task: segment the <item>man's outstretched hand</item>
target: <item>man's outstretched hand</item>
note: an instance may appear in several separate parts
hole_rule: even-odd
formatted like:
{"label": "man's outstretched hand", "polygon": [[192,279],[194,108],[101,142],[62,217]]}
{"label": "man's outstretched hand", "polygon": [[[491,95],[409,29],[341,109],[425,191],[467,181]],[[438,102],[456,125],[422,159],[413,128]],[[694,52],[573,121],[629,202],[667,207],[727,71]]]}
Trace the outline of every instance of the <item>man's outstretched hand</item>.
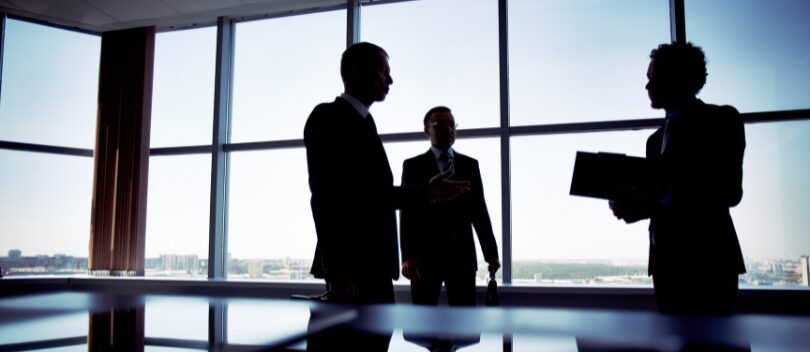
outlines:
{"label": "man's outstretched hand", "polygon": [[450,179],[454,173],[453,168],[432,177],[429,183],[430,197],[431,202],[448,201],[470,191],[470,181],[458,181]]}

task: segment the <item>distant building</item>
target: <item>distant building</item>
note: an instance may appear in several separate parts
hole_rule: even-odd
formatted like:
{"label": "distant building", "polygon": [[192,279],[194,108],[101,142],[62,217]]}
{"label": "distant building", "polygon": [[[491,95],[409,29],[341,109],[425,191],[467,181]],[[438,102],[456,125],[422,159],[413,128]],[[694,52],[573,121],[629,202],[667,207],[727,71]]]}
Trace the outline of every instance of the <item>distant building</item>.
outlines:
{"label": "distant building", "polygon": [[801,256],[800,259],[800,269],[802,278],[801,281],[801,285],[806,286],[810,286],[810,257],[808,256]]}
{"label": "distant building", "polygon": [[258,260],[252,260],[249,262],[248,269],[248,276],[251,278],[262,278],[263,274],[264,261],[260,260],[256,259]]}
{"label": "distant building", "polygon": [[162,270],[176,271],[185,271],[195,273],[199,270],[199,259],[197,255],[185,255],[166,254],[160,255],[161,265]]}
{"label": "distant building", "polygon": [[21,259],[21,250],[15,249],[13,249],[8,251],[8,259],[13,260],[17,260]]}

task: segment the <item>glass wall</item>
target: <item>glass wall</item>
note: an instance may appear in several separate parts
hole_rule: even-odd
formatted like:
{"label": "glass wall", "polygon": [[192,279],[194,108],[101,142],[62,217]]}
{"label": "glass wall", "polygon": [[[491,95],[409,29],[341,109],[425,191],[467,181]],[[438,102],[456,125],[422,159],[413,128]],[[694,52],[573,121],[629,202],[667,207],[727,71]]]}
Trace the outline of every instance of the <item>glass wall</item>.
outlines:
{"label": "glass wall", "polygon": [[333,101],[342,91],[339,67],[340,55],[345,48],[346,14],[344,10],[238,23],[236,27],[233,90],[232,142],[243,142],[296,139],[302,139],[304,123],[312,110],[318,103]]}
{"label": "glass wall", "polygon": [[385,102],[374,105],[371,109],[380,133],[423,131],[422,118],[431,107],[442,105],[450,107],[458,118],[462,128],[497,127],[500,122],[499,105],[497,0],[433,0],[429,1],[411,1],[373,6],[362,7],[361,40],[378,44],[388,52],[393,82]]}
{"label": "glass wall", "polygon": [[212,141],[216,40],[217,30],[216,26],[197,29],[158,33],[155,40],[155,55],[150,144],[151,148],[199,145],[210,145]]}
{"label": "glass wall", "polygon": [[101,41],[99,37],[8,18],[6,22],[3,61],[2,92],[0,96],[0,140],[77,148],[93,149],[95,144],[96,109]]}
{"label": "glass wall", "polygon": [[[512,263],[513,284],[647,284],[647,220],[629,225],[615,219],[604,201],[567,195],[576,151],[609,152],[643,156],[645,140],[655,126],[649,124],[637,129],[624,128],[619,121],[664,117],[664,111],[651,109],[644,89],[650,49],[671,40],[669,0],[551,1],[512,0],[508,1],[508,56],[499,58],[498,0],[421,0],[417,1],[365,2],[359,38],[382,46],[388,52],[394,81],[387,99],[371,106],[380,134],[404,133],[385,145],[396,184],[400,184],[402,161],[427,151],[429,143],[421,134],[423,114],[431,107],[443,104],[452,108],[460,129],[455,149],[480,161],[486,198],[499,246],[503,245],[503,225],[507,225]],[[331,101],[343,91],[338,66],[346,43],[347,11],[335,10],[236,23],[227,184],[228,277],[232,279],[307,280],[316,238],[309,205],[306,162],[302,139],[303,125],[315,104]],[[146,255],[148,275],[205,277],[209,239],[211,154],[181,150],[185,147],[210,145],[212,138],[216,31],[215,27],[158,33],[156,45],[152,148],[177,148],[179,154],[150,157]],[[753,1],[686,1],[685,12],[687,38],[707,51],[709,78],[699,97],[710,103],[735,105],[742,113],[810,109],[807,46],[807,3],[801,0]],[[0,115],[0,141],[93,149],[99,38],[11,19],[7,22]],[[742,280],[749,285],[802,285],[799,260],[810,252],[804,231],[810,224],[802,212],[810,194],[806,185],[809,122],[805,120],[746,124],[747,146],[744,167],[744,198],[732,211],[749,271]],[[0,253],[5,271],[9,258],[86,258],[93,162],[87,157],[30,153],[7,149],[0,150],[0,173]],[[501,126],[500,59],[508,59],[509,124]],[[502,193],[503,171],[510,173],[508,197]],[[501,138],[509,138],[509,155],[501,155]],[[509,199],[510,218],[503,218],[502,199]],[[36,221],[45,210],[52,216],[47,222]]]}
{"label": "glass wall", "polygon": [[2,87],[0,97],[0,141],[41,145],[45,149],[71,150],[65,153],[46,153],[0,149],[0,258],[2,275],[83,274],[87,269],[87,263],[93,176],[93,159],[89,157],[95,144],[96,109],[100,45],[100,37],[7,18],[5,22]]}
{"label": "glass wall", "polygon": [[512,226],[513,282],[526,284],[535,283],[551,284],[556,283],[649,283],[646,273],[648,244],[647,220],[628,225],[614,217],[606,201],[592,198],[569,196],[569,192],[576,151],[621,153],[636,156],[643,156],[647,137],[652,130],[617,132],[600,132],[518,137],[511,138],[512,160]]}
{"label": "glass wall", "polygon": [[209,241],[210,191],[211,159],[210,155],[154,156],[150,157],[147,203],[145,262],[146,276],[195,277],[206,278],[208,273],[207,264]]}
{"label": "glass wall", "polygon": [[592,121],[621,120],[662,116],[662,113],[653,111],[649,106],[645,89],[649,51],[659,44],[670,41],[669,0],[614,0],[610,1],[566,0],[539,1],[529,0],[510,0],[509,5],[509,40],[510,124],[514,126]]}
{"label": "glass wall", "polygon": [[[281,140],[301,140],[306,119],[317,104],[334,100],[343,90],[339,67],[340,56],[345,47],[346,11],[329,11],[318,13],[238,23],[236,27],[232,135],[233,143]],[[310,209],[305,150],[301,147],[294,148],[231,153],[228,202],[228,277],[234,279],[256,279],[299,280],[312,278],[309,272],[317,238]]]}
{"label": "glass wall", "polygon": [[749,1],[720,0],[712,1],[703,1],[685,0],[685,11],[687,39],[706,50],[709,75],[701,96],[708,102],[733,105],[743,112],[773,111],[810,108],[810,95],[806,93],[810,83],[810,40],[810,26],[807,19],[810,14],[810,3],[801,0]]}
{"label": "glass wall", "polygon": [[[183,154],[167,156],[151,156],[149,168],[146,229],[145,270],[147,276],[190,277],[207,278],[208,238],[209,233],[211,156],[207,154]],[[212,144],[215,61],[217,27],[195,29],[158,33],[155,40],[155,59],[151,135],[150,144],[152,148],[167,147],[182,147]]]}

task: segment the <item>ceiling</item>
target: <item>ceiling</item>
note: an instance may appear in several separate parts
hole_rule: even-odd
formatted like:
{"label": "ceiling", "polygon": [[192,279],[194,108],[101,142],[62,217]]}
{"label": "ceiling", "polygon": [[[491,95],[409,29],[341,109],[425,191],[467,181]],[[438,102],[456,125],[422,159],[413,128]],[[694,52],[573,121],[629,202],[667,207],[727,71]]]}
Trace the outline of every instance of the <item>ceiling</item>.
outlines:
{"label": "ceiling", "polygon": [[277,15],[289,12],[341,6],[346,0],[0,0],[0,11],[12,15],[93,32],[102,32],[155,25],[159,30],[166,29],[208,25],[216,23],[216,19],[221,16],[236,18],[253,18]]}

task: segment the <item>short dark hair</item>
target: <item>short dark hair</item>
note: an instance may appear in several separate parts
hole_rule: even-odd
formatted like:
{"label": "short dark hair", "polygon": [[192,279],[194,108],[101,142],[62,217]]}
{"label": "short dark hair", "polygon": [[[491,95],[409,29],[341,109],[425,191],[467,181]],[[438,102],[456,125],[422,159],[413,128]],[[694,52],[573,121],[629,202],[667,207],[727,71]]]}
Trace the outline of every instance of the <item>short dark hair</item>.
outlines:
{"label": "short dark hair", "polygon": [[423,122],[425,128],[427,129],[428,127],[429,120],[431,115],[435,113],[440,113],[445,112],[450,113],[451,109],[445,106],[437,106],[432,108],[428,111],[424,117]]}
{"label": "short dark hair", "polygon": [[656,60],[656,70],[664,71],[676,80],[677,88],[681,89],[685,92],[695,95],[702,89],[706,82],[707,72],[707,66],[705,54],[701,48],[691,43],[674,42],[662,44],[651,51],[650,58]]}
{"label": "short dark hair", "polygon": [[343,52],[341,59],[340,70],[343,81],[348,81],[351,77],[353,68],[362,66],[367,67],[372,67],[375,63],[377,53],[382,53],[387,59],[388,55],[386,51],[380,47],[374,44],[366,42],[360,42],[352,45]]}

